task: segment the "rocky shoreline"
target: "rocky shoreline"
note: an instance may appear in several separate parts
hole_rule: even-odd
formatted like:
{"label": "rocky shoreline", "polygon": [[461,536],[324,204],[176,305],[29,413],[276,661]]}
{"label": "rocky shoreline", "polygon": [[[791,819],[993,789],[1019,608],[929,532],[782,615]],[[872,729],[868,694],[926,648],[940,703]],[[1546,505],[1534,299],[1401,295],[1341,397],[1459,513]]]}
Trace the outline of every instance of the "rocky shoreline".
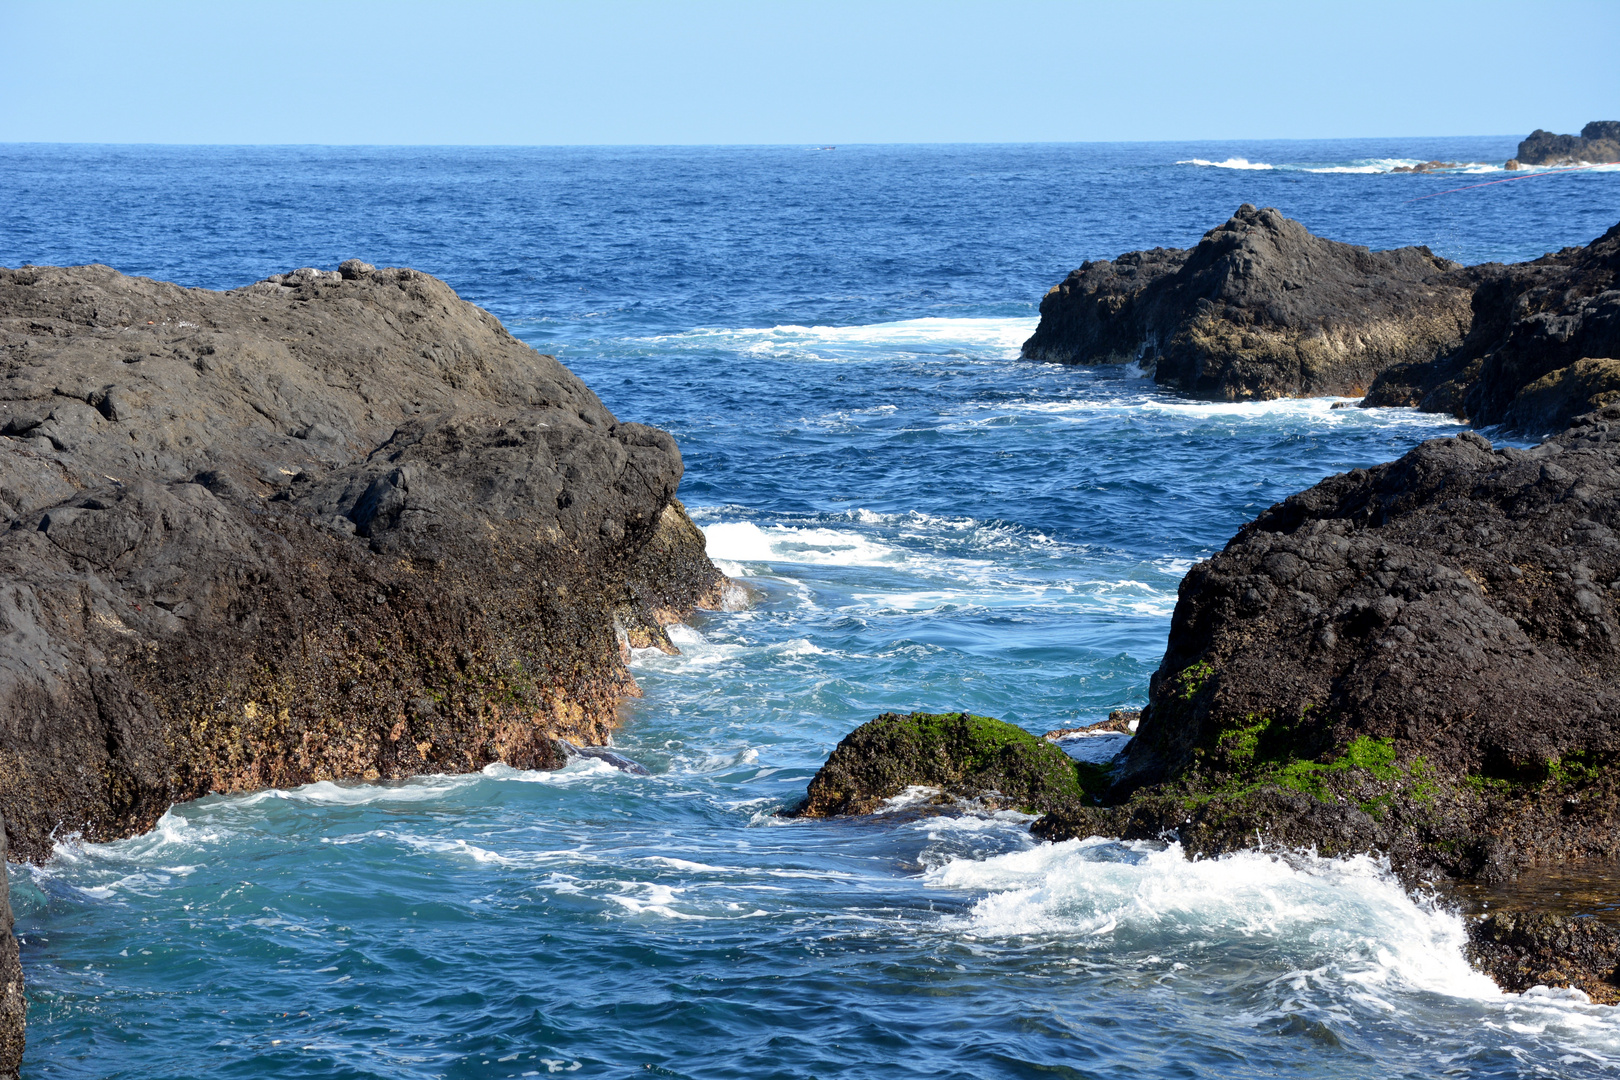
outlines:
{"label": "rocky shoreline", "polygon": [[1191,250],[1154,249],[1081,265],[1042,299],[1040,324],[1022,349],[1026,359],[1069,364],[1134,363],[1152,371],[1156,383],[1208,401],[1324,395],[1362,396],[1365,406],[1413,406],[1486,425],[1503,424],[1540,433],[1562,430],[1574,417],[1620,399],[1620,225],[1585,247],[1569,248],[1527,263],[1460,266],[1419,247],[1378,252],[1317,237],[1277,211],[1245,205]]}
{"label": "rocky shoreline", "polygon": [[[1011,726],[984,719],[945,748],[899,753],[864,728],[847,739],[811,785],[809,812],[860,812],[910,785],[935,785],[942,801],[988,798],[1040,814],[1031,831],[1049,842],[1096,835],[1133,840],[1176,839],[1191,858],[1256,847],[1337,855],[1377,853],[1415,890],[1455,881],[1501,885],[1550,864],[1571,868],[1620,860],[1620,725],[1620,485],[1620,406],[1609,406],[1532,449],[1496,448],[1475,433],[1426,442],[1393,463],[1331,477],[1269,509],[1183,580],[1166,647],[1135,736],[1106,766],[1077,760],[1057,784],[995,788],[988,773],[926,767],[926,762],[986,760],[985,739],[1012,744]],[[1536,911],[1532,906],[1470,920],[1471,958],[1508,990],[1550,981],[1582,988],[1596,1001],[1620,1001],[1620,925]],[[841,788],[838,803],[813,797],[830,786]]]}
{"label": "rocky shoreline", "polygon": [[[329,779],[385,779],[478,769],[496,760],[524,768],[560,767],[568,744],[606,743],[621,699],[638,691],[624,663],[630,645],[670,645],[662,625],[724,602],[729,584],[704,555],[703,539],[675,498],[683,464],[668,433],[615,418],[574,374],[510,336],[498,321],[428,274],[349,261],[337,272],[303,269],[224,293],[123,276],[106,267],[0,269],[0,511],[10,527],[0,535],[0,635],[0,807],[13,859],[40,860],[68,832],[101,842],[145,831],[176,800]],[[0,1003],[0,1074],[23,1037],[11,995]],[[0,934],[0,985],[12,988],[16,942]]]}

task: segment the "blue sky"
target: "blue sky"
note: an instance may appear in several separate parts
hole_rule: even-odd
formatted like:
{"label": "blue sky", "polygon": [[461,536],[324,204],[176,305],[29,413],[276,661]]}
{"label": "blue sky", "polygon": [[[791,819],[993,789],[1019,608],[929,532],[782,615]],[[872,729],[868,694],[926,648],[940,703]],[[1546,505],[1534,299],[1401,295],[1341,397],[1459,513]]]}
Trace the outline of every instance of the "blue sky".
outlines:
{"label": "blue sky", "polygon": [[1076,141],[1523,134],[1538,126],[1573,132],[1589,119],[1620,119],[1620,0],[1543,0],[1539,3],[1447,2],[1002,2],[730,3],[364,2],[360,0],[77,3],[0,0],[0,141],[393,144],[635,144]]}

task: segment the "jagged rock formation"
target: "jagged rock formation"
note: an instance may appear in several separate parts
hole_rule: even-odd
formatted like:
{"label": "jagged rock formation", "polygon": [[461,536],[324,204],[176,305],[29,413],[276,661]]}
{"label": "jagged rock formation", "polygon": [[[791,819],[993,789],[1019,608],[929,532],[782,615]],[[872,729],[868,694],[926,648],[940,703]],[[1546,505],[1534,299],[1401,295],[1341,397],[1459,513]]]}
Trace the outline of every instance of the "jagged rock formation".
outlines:
{"label": "jagged rock formation", "polygon": [[[224,294],[123,276],[106,267],[0,269],[0,610],[0,805],[14,858],[42,859],[63,832],[101,841],[146,830],[174,800],[270,785],[473,770],[494,761],[544,769],[564,763],[559,742],[603,743],[622,697],[636,690],[622,660],[621,641],[669,644],[660,625],[721,601],[725,586],[675,495],[683,465],[668,433],[618,419],[566,368],[513,339],[494,318],[428,275],[349,262],[337,273],[303,269]],[[11,1029],[13,997],[0,997],[0,1068],[22,1036]],[[15,973],[15,942],[0,934],[0,988]]]}
{"label": "jagged rock formation", "polygon": [[1428,361],[1456,348],[1470,329],[1472,283],[1462,268],[1419,247],[1378,252],[1321,238],[1277,211],[1244,204],[1227,223],[1211,231],[1191,250],[1156,249],[1083,265],[1042,299],[1040,324],[1022,349],[1027,359],[1076,364],[1136,362],[1154,366],[1155,381],[1204,399],[1237,400],[1328,394],[1360,395],[1387,366]]}
{"label": "jagged rock formation", "polygon": [[1471,268],[1478,281],[1472,302],[1473,315],[1467,336],[1458,347],[1429,361],[1391,367],[1373,383],[1364,405],[1414,405],[1427,411],[1447,412],[1483,425],[1501,424],[1538,433],[1561,430],[1576,416],[1620,399],[1620,229],[1619,224],[1587,246],[1567,248],[1530,262],[1510,265],[1490,264]]}
{"label": "jagged rock formation", "polygon": [[1595,121],[1585,125],[1579,136],[1561,135],[1538,129],[1521,142],[1514,160],[1521,165],[1565,166],[1583,164],[1607,163],[1620,161],[1620,121]]}

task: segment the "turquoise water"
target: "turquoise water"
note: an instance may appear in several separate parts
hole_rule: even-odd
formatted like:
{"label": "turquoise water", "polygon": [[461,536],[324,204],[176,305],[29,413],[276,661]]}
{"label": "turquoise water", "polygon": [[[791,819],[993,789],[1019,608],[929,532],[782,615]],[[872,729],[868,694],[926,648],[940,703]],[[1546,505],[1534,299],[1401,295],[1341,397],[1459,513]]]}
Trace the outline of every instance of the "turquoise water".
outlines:
{"label": "turquoise water", "polygon": [[[620,416],[664,425],[679,437],[688,467],[682,493],[720,565],[750,588],[750,605],[673,628],[680,655],[639,652],[632,666],[646,696],[627,703],[615,745],[650,776],[587,760],[550,774],[510,770],[209,798],[173,808],[152,834],[106,845],[62,838],[50,863],[13,875],[31,1007],[27,1075],[47,1077],[949,1076],[1600,1076],[1620,1066],[1620,1016],[1568,993],[1502,994],[1462,960],[1463,923],[1433,903],[1407,897],[1377,862],[1261,853],[1190,863],[1173,847],[1092,841],[1036,846],[1020,814],[923,819],[902,805],[867,821],[786,821],[776,817],[848,730],[886,709],[973,709],[1044,732],[1139,703],[1161,654],[1180,576],[1267,504],[1332,472],[1388,459],[1456,424],[1402,410],[1333,410],[1329,400],[1210,406],[1168,397],[1131,372],[1035,365],[1016,359],[1041,294],[1082,258],[1194,238],[1244,201],[1277,205],[1330,236],[1378,245],[1422,241],[1462,258],[1520,258],[1595,236],[1620,216],[1613,174],[1544,178],[1407,204],[1410,196],[1473,181],[1304,168],[1388,169],[1390,159],[1505,159],[1512,139],[1410,144],[573,151],[376,151],[0,148],[0,171],[26,212],[0,236],[0,263],[105,261],[129,271],[219,287],[355,255],[434,271],[579,373]],[[1243,158],[1272,170],[1175,164]]]}

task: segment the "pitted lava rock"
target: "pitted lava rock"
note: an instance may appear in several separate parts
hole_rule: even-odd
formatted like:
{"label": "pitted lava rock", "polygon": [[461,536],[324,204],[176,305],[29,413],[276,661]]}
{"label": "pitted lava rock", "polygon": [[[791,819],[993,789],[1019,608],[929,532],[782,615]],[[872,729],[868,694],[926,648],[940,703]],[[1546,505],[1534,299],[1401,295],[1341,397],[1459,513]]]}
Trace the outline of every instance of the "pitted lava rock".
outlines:
{"label": "pitted lava rock", "polygon": [[1204,399],[1239,400],[1327,394],[1359,395],[1390,365],[1428,361],[1455,348],[1470,329],[1472,282],[1463,268],[1418,246],[1379,252],[1318,237],[1276,210],[1245,205],[1190,250],[1156,249],[1083,264],[1042,299],[1040,325],[1023,347],[1024,357],[1041,361],[1076,364],[1136,362],[1154,368],[1155,381]]}
{"label": "pitted lava rock", "polygon": [[1595,918],[1531,910],[1514,910],[1486,914],[1470,922],[1468,955],[1471,962],[1487,974],[1504,990],[1522,992],[1536,986],[1573,986],[1583,990],[1595,1003],[1620,1005],[1620,927]]}
{"label": "pitted lava rock", "polygon": [[25,1044],[25,1021],[27,1006],[24,994],[24,975],[20,962],[18,942],[13,933],[13,913],[10,905],[5,830],[0,821],[0,1079],[13,1080],[18,1077]]}
{"label": "pitted lava rock", "polygon": [[[1497,449],[1474,433],[1424,443],[1394,463],[1335,476],[1269,509],[1183,580],[1164,661],[1152,680],[1149,705],[1119,770],[1112,799],[1188,781],[1235,809],[1244,796],[1235,780],[1269,781],[1286,762],[1342,763],[1340,772],[1292,779],[1294,789],[1361,783],[1367,791],[1336,790],[1326,802],[1333,820],[1290,835],[1291,843],[1324,828],[1323,847],[1342,850],[1372,836],[1407,871],[1502,878],[1536,858],[1608,857],[1620,850],[1620,796],[1608,766],[1620,749],[1620,617],[1616,610],[1620,558],[1620,408],[1609,408],[1531,450]],[[1344,753],[1357,740],[1389,753],[1369,771]]]}
{"label": "pitted lava rock", "polygon": [[1070,364],[1136,363],[1153,369],[1155,381],[1200,398],[1234,400],[1329,394],[1364,395],[1364,406],[1408,406],[1540,434],[1564,429],[1575,417],[1620,399],[1620,225],[1585,247],[1572,247],[1522,264],[1461,267],[1418,247],[1378,252],[1317,237],[1276,211],[1245,206],[1191,250],[1156,249],[1083,264],[1041,300],[1041,322],[1022,350],[1029,359]]}
{"label": "pitted lava rock", "polygon": [[304,269],[222,294],[121,275],[106,267],[0,269],[0,514],[9,524],[0,542],[0,800],[15,857],[45,857],[55,832],[106,840],[148,828],[173,800],[271,785],[471,770],[497,760],[532,768],[561,764],[553,738],[602,743],[622,696],[636,689],[622,662],[618,631],[662,636],[656,625],[718,601],[723,582],[674,496],[683,469],[674,439],[659,429],[618,421],[572,373],[521,343],[434,277],[350,261],[338,273]]}
{"label": "pitted lava rock", "polygon": [[1619,224],[1585,247],[1570,247],[1532,261],[1513,265],[1487,264],[1470,268],[1477,280],[1470,331],[1459,347],[1430,361],[1391,367],[1372,385],[1363,404],[1370,406],[1414,405],[1427,411],[1447,412],[1482,425],[1502,425],[1539,434],[1562,430],[1574,417],[1620,400],[1620,228]]}

